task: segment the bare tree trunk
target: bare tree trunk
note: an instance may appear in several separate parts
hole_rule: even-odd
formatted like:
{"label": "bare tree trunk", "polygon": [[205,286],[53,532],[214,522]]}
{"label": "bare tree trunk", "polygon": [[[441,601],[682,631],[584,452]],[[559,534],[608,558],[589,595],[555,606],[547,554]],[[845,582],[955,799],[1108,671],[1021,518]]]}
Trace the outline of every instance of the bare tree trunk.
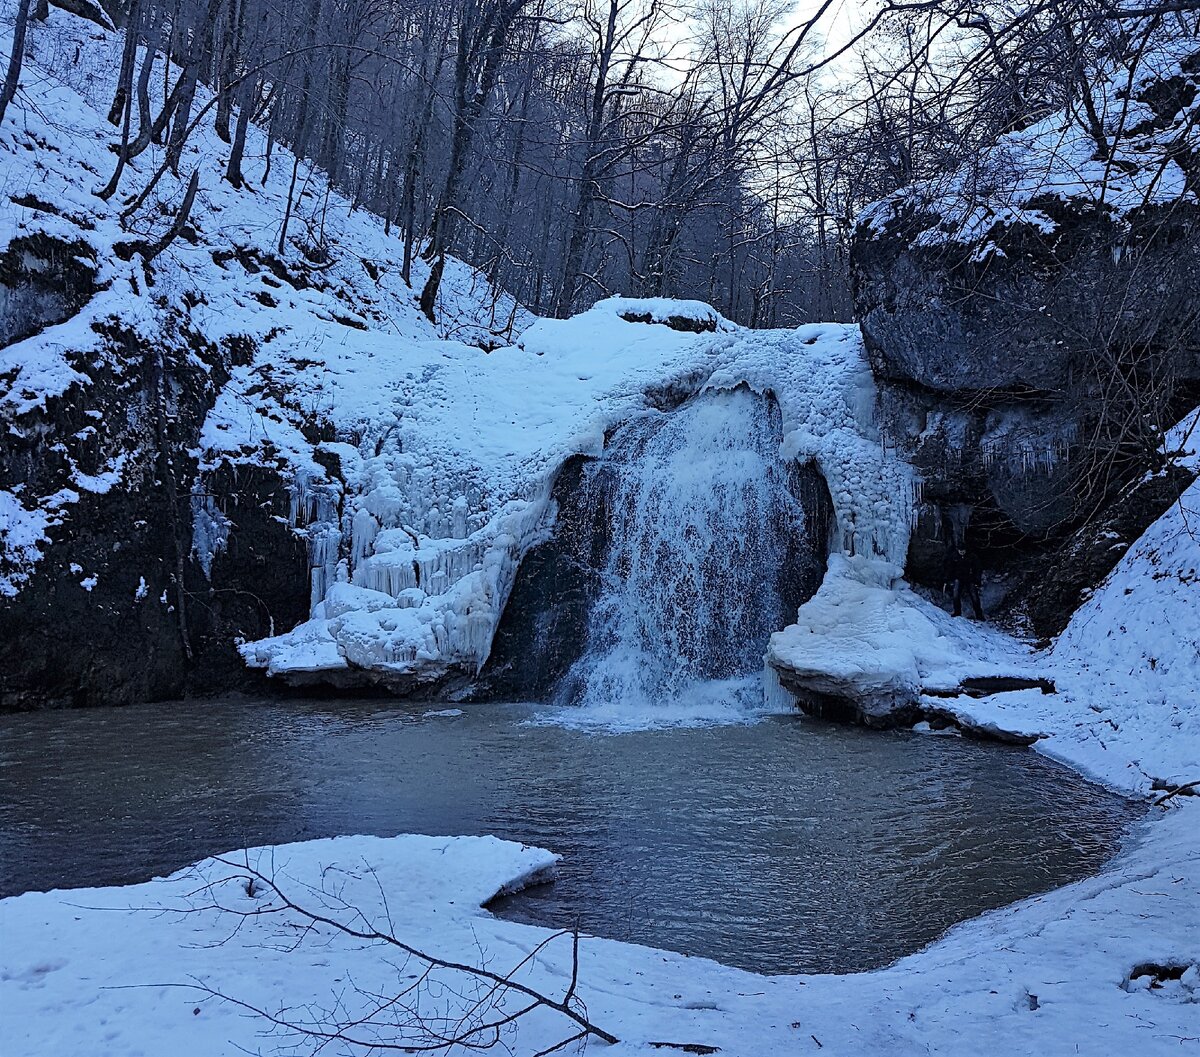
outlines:
{"label": "bare tree trunk", "polygon": [[[426,258],[435,262],[420,298],[421,309],[434,322],[434,307],[443,272],[436,262],[442,262],[449,246],[455,215],[459,208],[460,190],[478,118],[484,109],[494,86],[500,63],[505,54],[512,25],[526,0],[494,0],[494,5],[487,11],[479,26],[467,21],[460,25],[455,78],[455,114],[450,156],[445,184],[432,220]],[[471,69],[478,62],[478,70]]]}
{"label": "bare tree trunk", "polygon": [[139,117],[139,132],[135,140],[126,147],[122,154],[123,158],[127,160],[138,156],[151,144],[154,124],[151,114],[151,105],[149,91],[149,82],[157,55],[157,48],[160,42],[163,16],[162,10],[156,6],[153,11],[151,24],[148,30],[143,61],[139,74],[136,89]]}
{"label": "bare tree trunk", "polygon": [[131,86],[133,67],[133,58],[136,54],[136,41],[140,33],[141,13],[141,0],[134,0],[126,27],[126,44],[124,53],[129,59],[128,63],[123,59],[119,81],[114,102],[120,100],[122,109],[119,118],[122,127],[120,144],[117,153],[117,161],[112,175],[107,185],[96,194],[105,202],[115,193],[119,185],[129,155],[129,141],[132,109]]}
{"label": "bare tree trunk", "polygon": [[[132,0],[126,24],[126,30],[121,62],[116,89],[107,119],[111,125],[120,125],[129,104],[129,96],[140,28],[141,0]],[[24,8],[29,9],[26,0],[22,0]]]}
{"label": "bare tree trunk", "polygon": [[26,36],[30,10],[31,0],[20,0],[17,8],[14,29],[13,43],[5,79],[3,86],[0,90],[0,121],[3,121],[7,108],[15,96],[23,64]]}
{"label": "bare tree trunk", "polygon": [[234,80],[236,60],[241,47],[245,4],[242,0],[232,0],[226,11],[220,40],[217,61],[219,74],[216,89],[220,93],[215,120],[215,128],[219,137],[226,143],[231,142],[230,125],[234,101],[232,93],[225,89]]}
{"label": "bare tree trunk", "polygon": [[230,154],[225,177],[235,188],[241,188],[245,182],[242,171],[245,143],[253,107],[253,100],[260,94],[256,78],[248,77],[239,87],[237,94],[239,110],[235,130],[232,139]]}
{"label": "bare tree trunk", "polygon": [[198,178],[199,170],[194,170],[190,178],[183,201],[174,221],[164,236],[147,251],[143,255],[148,265],[163,252],[180,236],[188,222],[198,188]]}

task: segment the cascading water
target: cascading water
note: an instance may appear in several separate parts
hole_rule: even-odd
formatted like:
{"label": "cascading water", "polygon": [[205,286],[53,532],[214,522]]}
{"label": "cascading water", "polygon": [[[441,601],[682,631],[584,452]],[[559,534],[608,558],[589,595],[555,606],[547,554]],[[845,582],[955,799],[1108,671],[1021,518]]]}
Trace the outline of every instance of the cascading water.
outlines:
{"label": "cascading water", "polygon": [[788,469],[779,458],[781,418],[776,403],[742,388],[705,393],[672,412],[638,418],[615,431],[603,458],[587,467],[587,488],[607,520],[607,547],[588,621],[584,651],[560,685],[559,703],[579,706],[598,718],[605,713],[655,713],[662,721],[762,705],[763,657],[770,633],[794,619],[795,606],[814,590],[824,564],[829,502],[805,503],[793,493]]}

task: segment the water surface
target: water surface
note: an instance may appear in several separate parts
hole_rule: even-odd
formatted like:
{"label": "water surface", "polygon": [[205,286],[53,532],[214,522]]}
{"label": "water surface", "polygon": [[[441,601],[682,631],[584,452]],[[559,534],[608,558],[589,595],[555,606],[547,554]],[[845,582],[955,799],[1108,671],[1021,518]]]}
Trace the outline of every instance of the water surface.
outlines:
{"label": "water surface", "polygon": [[763,972],[848,971],[879,966],[925,945],[958,920],[1093,873],[1111,855],[1133,813],[1128,804],[1032,752],[944,737],[872,733],[783,716],[750,725],[604,735],[526,722],[531,706],[474,705],[459,716],[425,715],[444,706],[241,699],[0,717],[0,893],[139,881],[232,848],[352,833],[496,834],[564,854],[558,882],[502,901],[496,911],[517,920],[557,926],[579,921],[584,931],[704,956]]}

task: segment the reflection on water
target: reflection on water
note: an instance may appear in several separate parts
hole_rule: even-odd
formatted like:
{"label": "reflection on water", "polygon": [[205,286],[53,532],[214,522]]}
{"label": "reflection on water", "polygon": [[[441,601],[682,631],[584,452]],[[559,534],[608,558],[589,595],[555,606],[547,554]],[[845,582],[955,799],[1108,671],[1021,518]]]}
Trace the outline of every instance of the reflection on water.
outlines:
{"label": "reflection on water", "polygon": [[425,716],[431,705],[243,700],[0,717],[0,892],[138,881],[231,848],[349,833],[495,834],[556,850],[565,856],[557,883],[503,900],[495,909],[506,917],[556,926],[579,922],[584,931],[705,956],[764,972],[855,970],[878,966],[927,944],[954,922],[1093,872],[1113,850],[1132,814],[1129,805],[1033,753],[941,737],[868,733],[785,716],[748,726],[648,731],[608,736],[524,722],[529,706],[470,705],[462,715]]}

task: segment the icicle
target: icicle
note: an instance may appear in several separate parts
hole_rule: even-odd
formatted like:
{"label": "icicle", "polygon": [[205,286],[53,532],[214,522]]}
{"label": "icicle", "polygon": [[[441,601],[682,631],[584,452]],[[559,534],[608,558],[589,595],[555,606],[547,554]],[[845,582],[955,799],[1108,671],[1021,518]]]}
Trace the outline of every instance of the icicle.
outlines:
{"label": "icicle", "polygon": [[198,478],[192,489],[191,500],[193,518],[192,551],[206,578],[211,578],[211,571],[214,558],[226,549],[231,527],[231,523],[218,506],[213,496],[206,493],[202,481]]}
{"label": "icicle", "polygon": [[762,684],[763,688],[763,703],[767,710],[774,712],[794,711],[797,707],[796,699],[792,693],[783,687],[779,679],[777,670],[769,663],[764,660]]}

